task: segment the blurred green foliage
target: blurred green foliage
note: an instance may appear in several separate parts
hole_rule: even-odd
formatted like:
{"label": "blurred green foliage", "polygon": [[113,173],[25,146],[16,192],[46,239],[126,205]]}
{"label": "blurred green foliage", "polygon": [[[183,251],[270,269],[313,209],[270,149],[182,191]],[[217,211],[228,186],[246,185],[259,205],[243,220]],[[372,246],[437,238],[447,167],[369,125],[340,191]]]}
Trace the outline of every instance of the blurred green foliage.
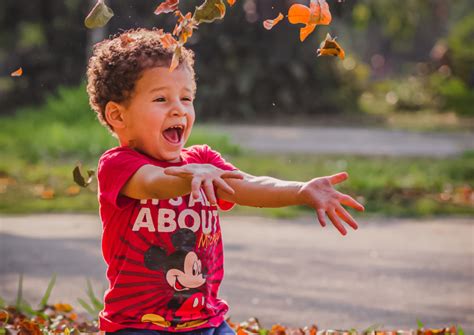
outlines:
{"label": "blurred green foliage", "polygon": [[[68,88],[61,87],[55,94],[48,95],[44,104],[38,107],[27,107],[20,110],[12,117],[1,117],[0,128],[0,145],[3,149],[0,155],[0,160],[4,157],[15,157],[28,162],[33,162],[57,160],[83,160],[90,161],[97,160],[104,151],[114,146],[118,145],[118,141],[97,120],[94,113],[89,106],[84,84],[78,87]],[[230,143],[227,137],[197,127],[188,141],[188,145],[206,143],[225,153],[230,153],[234,154],[239,152],[239,147]]]}
{"label": "blurred green foliage", "polygon": [[474,83],[474,11],[471,12],[454,24],[448,37],[448,45],[451,53],[452,63],[454,74],[462,79],[466,85],[470,85],[470,87],[465,87],[472,92]]}
{"label": "blurred green foliage", "polygon": [[440,74],[433,74],[430,79],[430,83],[434,93],[441,98],[441,108],[446,109],[451,109],[462,115],[470,116],[474,116],[474,90],[467,85],[461,78],[453,76],[447,78]]}
{"label": "blurred green foliage", "polygon": [[[77,160],[81,160],[85,169],[95,169],[100,155],[110,147],[117,145],[117,140],[96,120],[94,112],[89,108],[84,85],[73,88],[60,88],[57,93],[49,95],[43,105],[35,108],[24,108],[12,117],[2,117],[0,124],[0,173],[0,212],[16,213],[58,211],[78,211],[97,212],[96,182],[88,188],[74,191],[72,172]],[[474,183],[474,153],[467,153],[462,157],[455,157],[445,160],[422,158],[403,158],[317,155],[312,156],[282,154],[276,155],[254,154],[244,151],[236,144],[230,142],[227,136],[211,125],[197,125],[193,130],[188,145],[204,143],[219,151],[236,166],[244,171],[257,175],[267,175],[290,180],[305,180],[346,170],[351,176],[348,182],[341,185],[341,190],[355,196],[361,196],[365,201],[368,212],[395,215],[424,215],[458,213],[472,214],[472,207],[466,199],[459,203],[459,190]],[[290,217],[301,213],[301,207],[263,210],[244,208],[238,209],[235,213],[249,213],[268,214],[280,217]],[[413,82],[410,91],[403,93],[403,83],[399,89],[381,81],[378,89],[382,92],[392,88],[405,100],[404,105],[414,104],[410,92],[422,89],[421,83]],[[48,189],[54,191],[53,200],[45,199],[44,192]],[[447,200],[440,200],[440,193],[447,193]],[[428,104],[430,99],[422,99],[421,104]]]}
{"label": "blurred green foliage", "polygon": [[[471,101],[468,92],[473,89],[472,56],[473,3],[468,0],[447,1],[431,0],[407,0],[402,3],[389,0],[357,0],[341,2],[330,2],[334,20],[330,27],[321,26],[302,44],[298,37],[298,26],[292,25],[285,20],[269,32],[263,28],[262,21],[280,12],[286,13],[293,1],[275,0],[271,4],[264,0],[241,0],[228,10],[225,19],[211,24],[202,24],[187,45],[196,52],[196,66],[198,81],[197,109],[201,111],[200,120],[243,121],[251,122],[293,118],[302,119],[322,114],[353,113],[361,110],[355,102],[373,81],[408,78],[417,63],[431,64],[434,73],[441,64],[449,66],[453,77],[461,79],[466,87],[459,88],[455,80],[446,87],[435,86],[432,93],[440,97],[439,110],[450,109],[466,115],[465,101]],[[94,1],[69,0],[65,1],[55,0],[31,3],[24,0],[8,0],[0,2],[0,99],[2,115],[17,112],[18,107],[43,101],[49,92],[60,86],[78,85],[83,81],[91,42],[98,31],[87,30],[82,23]],[[115,15],[102,32],[104,37],[132,27],[161,27],[170,32],[176,22],[173,15],[152,15],[157,4],[146,0],[111,2]],[[342,62],[333,58],[317,58],[315,51],[327,32],[337,36],[350,60]],[[439,41],[445,41],[448,50],[447,57],[442,64],[430,58],[430,52]],[[183,12],[192,10],[203,0],[181,1],[180,7]],[[25,69],[22,77],[12,79],[8,75],[20,66]]]}

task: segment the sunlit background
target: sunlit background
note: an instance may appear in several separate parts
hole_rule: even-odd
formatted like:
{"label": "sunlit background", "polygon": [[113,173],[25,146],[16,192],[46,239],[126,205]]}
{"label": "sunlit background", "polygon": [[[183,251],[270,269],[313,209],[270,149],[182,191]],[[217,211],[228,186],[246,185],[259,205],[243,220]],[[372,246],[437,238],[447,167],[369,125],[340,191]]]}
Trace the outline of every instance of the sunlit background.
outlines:
{"label": "sunlit background", "polygon": [[[329,26],[320,26],[302,43],[299,39],[299,26],[290,24],[286,18],[271,30],[264,29],[262,21],[287,13],[290,5],[309,1],[238,0],[232,8],[228,7],[224,20],[201,24],[187,44],[196,54],[197,97],[195,102],[197,125],[188,144],[207,143],[240,169],[256,175],[267,175],[290,180],[303,180],[347,170],[351,178],[338,188],[365,204],[366,212],[359,220],[407,220],[416,225],[432,219],[441,227],[452,224],[463,228],[450,241],[422,240],[428,244],[439,243],[458,248],[449,257],[449,270],[440,268],[429,273],[446,296],[451,294],[450,287],[461,295],[448,303],[453,309],[430,319],[439,325],[455,319],[474,332],[473,292],[473,253],[472,222],[474,217],[474,3],[469,0],[344,0],[328,0],[334,20]],[[0,8],[0,209],[2,224],[2,296],[11,297],[15,294],[18,272],[24,272],[27,279],[41,273],[41,283],[45,284],[54,266],[31,272],[13,247],[23,243],[35,245],[34,235],[27,242],[13,238],[29,232],[16,232],[7,219],[39,218],[38,213],[83,213],[97,215],[96,181],[87,188],[81,188],[72,180],[72,170],[79,163],[85,169],[94,169],[102,152],[118,143],[99,123],[89,106],[85,86],[86,65],[93,44],[111,35],[136,27],[159,27],[171,32],[176,21],[172,14],[154,15],[153,11],[161,1],[141,0],[111,0],[107,2],[115,14],[105,27],[91,30],[84,27],[84,19],[96,1],[74,0],[1,0]],[[227,216],[251,215],[271,220],[278,218],[288,223],[313,214],[304,207],[261,209],[239,207]],[[231,268],[225,292],[240,319],[246,315],[245,305],[253,306],[257,314],[264,304],[279,304],[278,300],[253,297],[246,300],[231,291],[240,272]],[[328,32],[337,38],[346,55],[344,60],[334,57],[317,57],[316,51]],[[369,320],[371,312],[395,325],[398,318],[408,325],[410,307],[404,305],[401,313],[364,309],[364,320]],[[311,308],[292,297],[280,300],[284,307],[299,315]],[[405,272],[420,291],[426,283],[419,272]],[[97,268],[89,274],[98,288],[104,282],[103,268]],[[365,241],[374,247],[360,257],[377,258],[384,252],[376,249],[373,239]],[[181,12],[191,11],[203,1],[180,1]],[[328,300],[333,316],[338,310],[338,302],[344,294]],[[442,247],[434,254],[425,254],[424,265],[442,256]],[[265,322],[285,321],[283,316],[267,312]],[[230,259],[240,266],[238,248],[229,250]],[[38,297],[34,284],[30,284],[28,295]],[[394,259],[403,254],[400,246],[393,251]],[[20,66],[24,73],[20,76],[10,76]],[[349,314],[358,308],[356,304],[343,310]],[[29,250],[34,254],[50,243]],[[381,249],[390,243],[381,236]],[[427,224],[432,234],[440,234],[438,230]],[[287,316],[294,325],[302,320]],[[100,261],[100,254],[94,254],[94,261]],[[428,303],[424,308],[436,310]]]}

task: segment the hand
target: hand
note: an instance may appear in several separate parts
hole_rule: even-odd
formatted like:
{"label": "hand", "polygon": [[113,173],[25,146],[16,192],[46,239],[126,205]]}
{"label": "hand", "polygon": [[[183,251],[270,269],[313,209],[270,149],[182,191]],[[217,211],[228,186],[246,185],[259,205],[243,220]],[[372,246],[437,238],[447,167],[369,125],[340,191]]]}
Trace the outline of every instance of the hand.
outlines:
{"label": "hand", "polygon": [[228,178],[243,179],[243,175],[238,171],[226,171],[218,168],[210,164],[187,164],[187,165],[176,167],[169,167],[164,169],[164,174],[185,178],[191,178],[191,183],[192,195],[195,199],[199,198],[199,191],[202,185],[207,198],[208,198],[212,205],[216,205],[217,201],[214,189],[214,186],[221,188],[224,191],[230,194],[235,194],[234,190],[228,185],[224,179]]}
{"label": "hand", "polygon": [[341,219],[348,223],[355,231],[359,228],[356,222],[348,212],[343,208],[341,204],[348,206],[360,211],[364,211],[364,207],[350,196],[339,192],[334,189],[333,185],[343,182],[348,178],[348,174],[345,171],[331,176],[316,178],[304,184],[298,194],[302,203],[310,206],[316,210],[318,219],[321,225],[324,227],[326,226],[325,217],[325,213],[326,213],[334,225],[343,236],[347,234],[346,230],[339,219]]}

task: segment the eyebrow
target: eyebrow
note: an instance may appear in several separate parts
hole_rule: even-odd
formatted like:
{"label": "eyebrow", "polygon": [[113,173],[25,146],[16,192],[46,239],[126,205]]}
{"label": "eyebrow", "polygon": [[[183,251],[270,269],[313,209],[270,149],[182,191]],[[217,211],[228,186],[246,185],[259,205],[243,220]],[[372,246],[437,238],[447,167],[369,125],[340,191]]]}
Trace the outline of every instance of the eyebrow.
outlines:
{"label": "eyebrow", "polygon": [[[157,87],[150,90],[149,93],[153,93],[157,91],[163,90],[167,90],[169,88],[165,86],[161,86],[163,87]],[[189,92],[192,93],[193,93],[193,90],[187,87],[185,87],[184,90]]]}

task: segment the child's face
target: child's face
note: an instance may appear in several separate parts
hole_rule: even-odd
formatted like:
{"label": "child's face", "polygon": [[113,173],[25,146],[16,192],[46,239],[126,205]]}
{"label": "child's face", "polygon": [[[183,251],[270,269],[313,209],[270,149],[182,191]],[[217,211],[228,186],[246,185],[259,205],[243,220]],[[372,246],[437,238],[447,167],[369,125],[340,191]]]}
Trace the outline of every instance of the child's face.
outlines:
{"label": "child's face", "polygon": [[125,131],[127,139],[133,147],[159,160],[173,162],[180,162],[180,153],[186,142],[191,132],[195,118],[195,113],[193,104],[194,96],[194,83],[191,73],[186,67],[182,66],[169,73],[168,67],[157,67],[145,70],[140,78],[136,83],[134,91],[124,114]]}

